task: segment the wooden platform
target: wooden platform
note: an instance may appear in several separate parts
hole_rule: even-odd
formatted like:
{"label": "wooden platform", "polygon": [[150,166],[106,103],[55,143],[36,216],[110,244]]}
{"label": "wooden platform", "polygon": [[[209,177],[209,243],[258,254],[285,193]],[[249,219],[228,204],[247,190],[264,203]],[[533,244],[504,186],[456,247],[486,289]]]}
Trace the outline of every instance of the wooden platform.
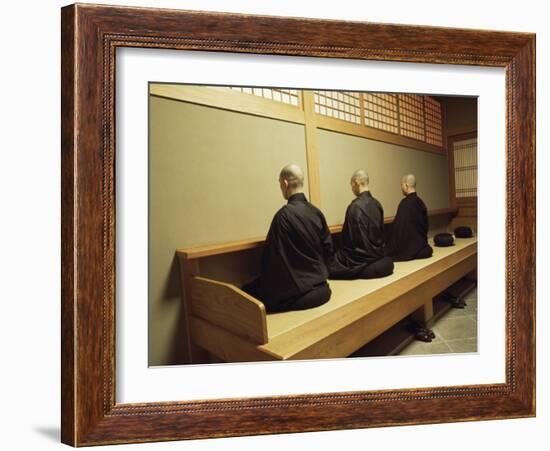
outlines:
{"label": "wooden platform", "polygon": [[477,267],[477,237],[466,239],[457,239],[455,246],[444,248],[434,247],[434,255],[429,259],[395,263],[395,269],[393,275],[380,279],[347,281],[333,280],[329,281],[332,292],[331,300],[324,305],[309,310],[267,314],[262,303],[230,284],[198,277],[193,278],[189,318],[192,341],[225,362],[346,357],[402,319],[413,313],[426,321],[432,316],[432,298],[456,281]]}

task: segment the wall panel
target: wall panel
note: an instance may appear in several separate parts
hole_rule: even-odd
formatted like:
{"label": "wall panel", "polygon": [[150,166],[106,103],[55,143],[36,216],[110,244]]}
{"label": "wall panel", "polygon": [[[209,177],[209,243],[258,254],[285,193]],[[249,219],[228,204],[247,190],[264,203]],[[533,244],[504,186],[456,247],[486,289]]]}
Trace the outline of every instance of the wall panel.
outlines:
{"label": "wall panel", "polygon": [[318,130],[318,146],[320,173],[321,205],[330,225],[343,223],[346,207],[354,198],[350,185],[350,177],[357,168],[365,168],[369,174],[372,194],[383,204],[385,216],[394,216],[399,202],[402,198],[400,183],[402,176],[413,172],[417,178],[417,192],[430,210],[449,208],[447,156],[416,150],[395,145],[325,130]]}
{"label": "wall panel", "polygon": [[176,248],[213,244],[266,235],[273,215],[286,201],[282,197],[278,182],[279,171],[287,163],[294,162],[306,169],[305,135],[304,126],[296,124],[156,97],[150,97],[149,205],[149,262],[150,364],[178,363],[179,329],[180,292],[177,263],[174,257]]}

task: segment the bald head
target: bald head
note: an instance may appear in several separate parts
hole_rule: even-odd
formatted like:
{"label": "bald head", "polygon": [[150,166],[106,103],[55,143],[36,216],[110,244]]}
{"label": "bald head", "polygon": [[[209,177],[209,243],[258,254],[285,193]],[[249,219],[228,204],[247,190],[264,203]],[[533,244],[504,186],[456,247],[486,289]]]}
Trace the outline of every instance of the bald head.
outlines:
{"label": "bald head", "polygon": [[351,178],[351,182],[355,182],[362,186],[368,186],[369,182],[369,177],[367,172],[363,169],[358,169],[353,173]]}
{"label": "bald head", "polygon": [[414,174],[409,174],[402,177],[401,185],[404,196],[405,195],[416,191],[416,178]]}
{"label": "bald head", "polygon": [[293,164],[289,164],[282,168],[280,173],[279,180],[283,196],[287,199],[293,194],[300,192],[302,192],[304,181],[304,174],[302,170],[299,165]]}
{"label": "bald head", "polygon": [[292,164],[287,165],[281,170],[279,178],[281,181],[284,180],[288,182],[289,187],[294,188],[299,188],[303,187],[304,175],[302,169],[298,165]]}
{"label": "bald head", "polygon": [[367,172],[363,169],[358,169],[352,174],[350,182],[352,191],[357,197],[363,192],[369,190],[368,185],[369,187],[369,177]]}

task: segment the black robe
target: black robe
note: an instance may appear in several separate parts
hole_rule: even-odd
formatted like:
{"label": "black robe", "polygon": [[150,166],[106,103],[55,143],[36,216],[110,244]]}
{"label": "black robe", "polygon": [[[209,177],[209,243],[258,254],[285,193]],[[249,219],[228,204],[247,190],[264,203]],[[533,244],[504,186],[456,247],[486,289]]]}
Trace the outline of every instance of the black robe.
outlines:
{"label": "black robe", "polygon": [[357,278],[366,267],[385,257],[386,253],[384,241],[384,214],[382,206],[372,195],[369,191],[365,191],[352,201],[346,210],[345,219],[342,231],[342,247],[336,251],[330,266],[330,278],[349,279]]}
{"label": "black robe", "polygon": [[408,194],[399,204],[395,219],[392,226],[392,232],[389,253],[395,261],[405,261],[417,258],[424,258],[432,255],[432,251],[428,243],[427,235],[429,226],[428,222],[427,209],[424,203],[415,192]]}
{"label": "black robe", "polygon": [[258,282],[258,297],[265,304],[268,311],[274,309],[279,304],[291,298],[308,292],[320,284],[325,283],[328,277],[328,270],[327,265],[330,260],[333,249],[332,238],[323,213],[309,202],[303,193],[298,193],[290,197],[287,204],[276,213],[272,221],[264,247],[261,265],[261,272]]}

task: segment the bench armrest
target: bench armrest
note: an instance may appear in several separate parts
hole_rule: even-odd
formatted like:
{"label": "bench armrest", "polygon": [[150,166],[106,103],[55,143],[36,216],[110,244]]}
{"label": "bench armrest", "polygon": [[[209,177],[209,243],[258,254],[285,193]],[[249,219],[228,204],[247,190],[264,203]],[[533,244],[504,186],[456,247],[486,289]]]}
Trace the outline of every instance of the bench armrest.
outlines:
{"label": "bench armrest", "polygon": [[196,316],[259,345],[268,343],[267,325],[265,306],[258,300],[231,284],[196,276],[192,278],[192,291],[191,313]]}

